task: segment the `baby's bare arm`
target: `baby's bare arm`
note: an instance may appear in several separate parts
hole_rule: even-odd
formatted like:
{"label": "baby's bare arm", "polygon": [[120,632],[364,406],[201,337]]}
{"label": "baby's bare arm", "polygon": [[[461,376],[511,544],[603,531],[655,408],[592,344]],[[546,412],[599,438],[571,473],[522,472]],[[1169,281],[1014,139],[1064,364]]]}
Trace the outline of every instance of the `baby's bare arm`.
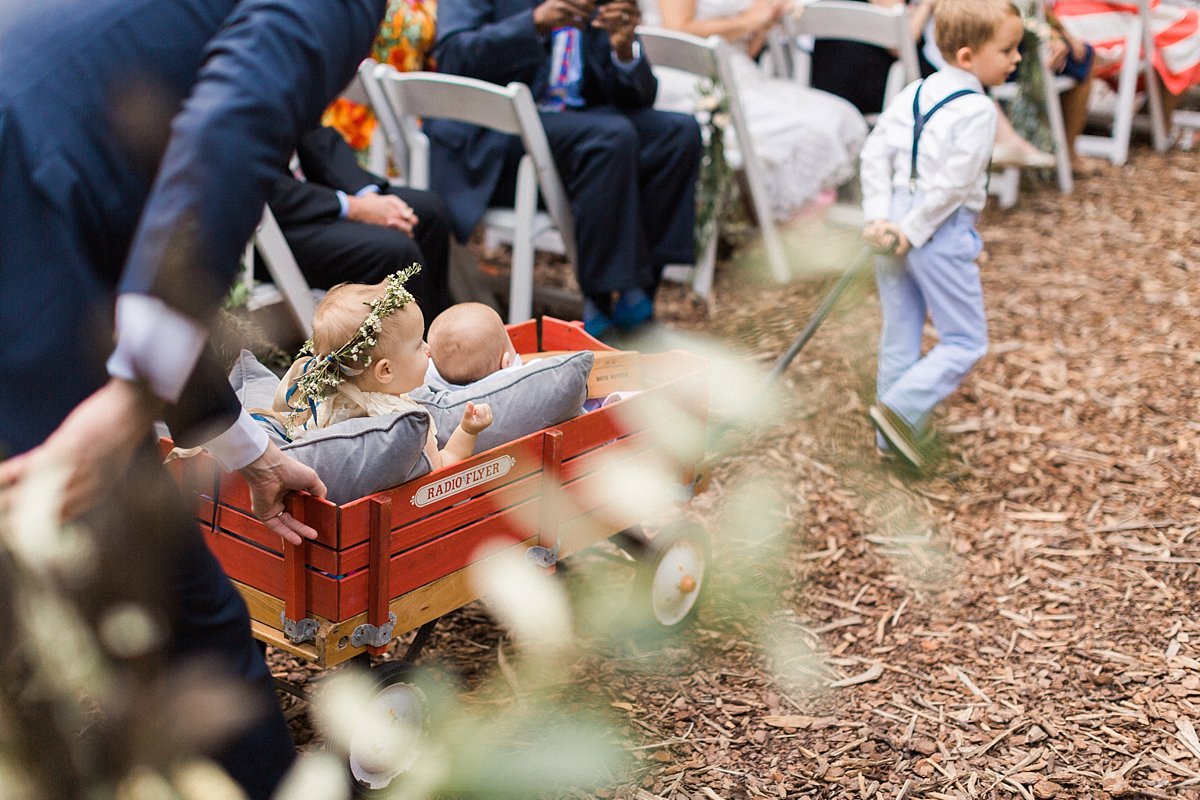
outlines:
{"label": "baby's bare arm", "polygon": [[470,458],[474,452],[477,435],[489,426],[493,420],[490,405],[468,402],[461,422],[452,434],[441,452],[442,465],[448,465]]}

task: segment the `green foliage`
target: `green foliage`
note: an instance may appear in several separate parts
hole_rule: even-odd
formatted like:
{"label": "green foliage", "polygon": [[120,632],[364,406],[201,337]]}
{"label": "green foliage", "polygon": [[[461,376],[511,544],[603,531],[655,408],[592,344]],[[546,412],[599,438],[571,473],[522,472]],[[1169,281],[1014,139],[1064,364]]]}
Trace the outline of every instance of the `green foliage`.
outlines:
{"label": "green foliage", "polygon": [[706,79],[698,84],[699,99],[696,106],[701,119],[704,148],[696,194],[695,240],[697,253],[701,253],[713,234],[720,228],[721,223],[733,213],[737,206],[738,192],[733,169],[726,158],[725,136],[729,118],[728,100],[720,86]]}
{"label": "green foliage", "polygon": [[1054,153],[1055,145],[1050,128],[1047,108],[1045,102],[1047,91],[1041,67],[1041,44],[1049,34],[1047,26],[1034,19],[1026,18],[1024,35],[1021,48],[1022,59],[1017,71],[1018,95],[1007,104],[1007,113],[1014,128],[1020,135],[1040,150]]}

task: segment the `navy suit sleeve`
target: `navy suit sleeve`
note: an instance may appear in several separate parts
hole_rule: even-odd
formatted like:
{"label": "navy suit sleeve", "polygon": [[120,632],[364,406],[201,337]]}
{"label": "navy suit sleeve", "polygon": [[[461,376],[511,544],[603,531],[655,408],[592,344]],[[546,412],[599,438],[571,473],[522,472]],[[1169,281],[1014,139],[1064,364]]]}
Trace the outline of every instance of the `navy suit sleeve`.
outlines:
{"label": "navy suit sleeve", "polygon": [[211,318],[236,272],[242,249],[252,232],[273,182],[302,132],[314,126],[324,106],[346,85],[376,32],[386,4],[385,0],[242,0],[209,45],[195,86],[172,125],[172,134],[123,273],[120,291],[156,295],[173,307],[205,323]]}
{"label": "navy suit sleeve", "polygon": [[[610,41],[605,31],[590,31],[586,70],[588,83],[594,80],[600,87],[599,103],[612,105],[622,108],[646,108],[652,106],[656,98],[658,83],[646,58],[642,57],[632,69],[621,69],[614,63]],[[585,84],[585,94],[590,95],[590,89]]]}
{"label": "navy suit sleeve", "polygon": [[387,184],[387,180],[362,168],[354,151],[334,128],[319,126],[302,137],[297,147],[297,153],[303,173],[308,181],[352,194],[371,184],[384,188]]}
{"label": "navy suit sleeve", "polygon": [[334,220],[340,217],[341,205],[334,189],[311,181],[301,181],[288,174],[280,176],[272,186],[268,199],[268,204],[280,225],[284,227],[309,223],[325,220]]}
{"label": "navy suit sleeve", "polygon": [[273,185],[267,202],[281,225],[286,226],[339,219],[341,213],[341,205],[336,194],[336,189],[352,195],[369,185],[375,185],[386,191],[387,180],[360,167],[356,154],[337,131],[329,127],[319,126],[303,136],[297,146],[296,151],[305,180],[299,180],[289,172],[283,172]]}
{"label": "navy suit sleeve", "polygon": [[548,68],[549,55],[546,42],[534,25],[532,6],[496,20],[497,10],[492,0],[444,0],[439,5],[439,38],[432,55],[437,60],[439,71],[476,78],[503,85],[516,80],[535,87],[544,79],[543,74]]}

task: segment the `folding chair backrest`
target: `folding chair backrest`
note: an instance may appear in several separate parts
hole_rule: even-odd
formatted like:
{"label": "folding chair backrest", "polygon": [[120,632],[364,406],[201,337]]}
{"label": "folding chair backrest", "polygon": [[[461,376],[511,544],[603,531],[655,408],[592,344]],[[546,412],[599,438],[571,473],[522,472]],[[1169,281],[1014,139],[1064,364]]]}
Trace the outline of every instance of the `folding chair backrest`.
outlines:
{"label": "folding chair backrest", "polygon": [[784,283],[792,277],[772,215],[761,164],[756,156],[745,113],[740,100],[737,80],[729,60],[728,45],[720,36],[711,36],[706,39],[684,33],[659,28],[639,27],[638,32],[643,54],[652,65],[675,69],[718,82],[725,93],[732,125],[740,149],[743,168],[764,241],[768,263],[776,280]]}
{"label": "folding chair backrest", "polygon": [[[380,62],[368,57],[359,64],[357,76],[357,85],[365,98],[365,102],[373,110],[377,122],[376,135],[381,135],[387,151],[391,154],[393,168],[401,173],[400,179],[407,181],[407,166],[409,159],[407,145],[395,115],[390,112],[381,87],[374,73]],[[380,170],[381,174],[387,167],[386,152],[381,158],[384,170]],[[377,142],[372,141],[373,148]]]}
{"label": "folding chair backrest", "polygon": [[[460,121],[519,137],[526,151],[518,170],[516,209],[519,218],[517,235],[532,237],[532,222],[538,193],[561,239],[568,259],[577,264],[573,217],[569,200],[559,175],[531,92],[527,85],[514,82],[505,87],[468,77],[425,72],[401,73],[389,65],[377,65],[371,73],[382,96],[377,112],[390,113],[409,154],[409,184],[415,188],[429,189],[429,140],[420,129],[420,119],[430,118]],[[527,318],[531,294],[531,271],[529,284],[522,278],[518,287],[514,268],[514,283],[510,306],[510,323]],[[531,241],[514,241],[514,266],[518,260],[517,250],[533,246]]]}
{"label": "folding chair backrest", "polygon": [[[904,86],[920,77],[919,62],[906,8],[903,4],[889,7],[843,0],[820,0],[807,5],[798,5],[795,15],[784,18],[784,26],[791,44],[799,35],[817,39],[834,39],[854,41],[895,51],[899,56],[889,72],[884,97],[885,106]],[[809,85],[810,57],[806,52],[794,52],[795,79],[805,85]],[[846,69],[853,70],[855,65],[847,64]]]}

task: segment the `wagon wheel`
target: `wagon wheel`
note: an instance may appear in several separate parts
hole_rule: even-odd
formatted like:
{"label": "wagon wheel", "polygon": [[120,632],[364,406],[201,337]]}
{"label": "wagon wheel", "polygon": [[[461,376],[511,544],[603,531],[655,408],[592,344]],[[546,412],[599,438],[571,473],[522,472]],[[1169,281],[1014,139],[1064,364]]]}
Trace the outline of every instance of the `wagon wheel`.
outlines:
{"label": "wagon wheel", "polygon": [[639,564],[634,597],[640,608],[640,616],[668,632],[673,632],[681,628],[695,613],[711,560],[711,549],[708,535],[703,528],[693,522],[679,521],[663,529],[649,544]]}
{"label": "wagon wheel", "polygon": [[403,750],[397,758],[395,753],[389,753],[383,743],[371,739],[366,731],[354,734],[349,744],[348,763],[358,795],[362,797],[383,796],[387,788],[396,778],[409,770],[421,755],[421,746],[426,727],[427,700],[423,691],[411,681],[412,664],[405,661],[384,661],[371,668],[370,675],[379,688],[370,703],[380,707],[398,724],[406,737]]}

